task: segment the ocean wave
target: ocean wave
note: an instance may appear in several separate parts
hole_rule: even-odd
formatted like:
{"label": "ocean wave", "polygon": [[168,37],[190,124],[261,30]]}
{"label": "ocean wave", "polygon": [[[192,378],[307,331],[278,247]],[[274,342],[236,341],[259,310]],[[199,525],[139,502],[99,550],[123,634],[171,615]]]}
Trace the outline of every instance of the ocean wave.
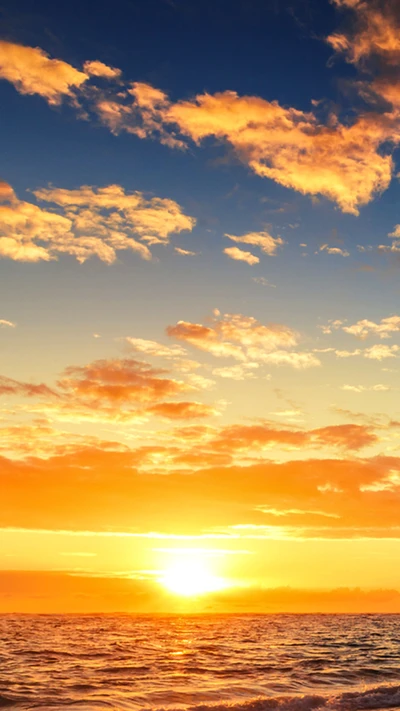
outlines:
{"label": "ocean wave", "polygon": [[[256,698],[247,701],[204,704],[187,706],[185,711],[316,711],[320,709],[326,711],[362,711],[367,710],[376,711],[384,709],[400,709],[400,685],[386,685],[374,687],[363,691],[346,692],[333,696],[312,695],[294,696],[281,695],[276,697]],[[158,707],[155,711],[183,711],[182,705],[174,707],[168,706]]]}

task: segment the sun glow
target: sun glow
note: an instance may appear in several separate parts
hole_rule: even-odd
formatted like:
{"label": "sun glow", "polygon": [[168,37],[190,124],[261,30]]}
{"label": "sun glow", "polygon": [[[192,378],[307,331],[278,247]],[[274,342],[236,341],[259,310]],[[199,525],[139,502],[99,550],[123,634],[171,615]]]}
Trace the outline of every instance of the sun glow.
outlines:
{"label": "sun glow", "polygon": [[228,585],[227,581],[222,578],[215,576],[206,566],[205,562],[200,560],[185,560],[176,562],[167,569],[161,578],[160,581],[169,591],[181,596],[194,596],[216,591],[226,588]]}

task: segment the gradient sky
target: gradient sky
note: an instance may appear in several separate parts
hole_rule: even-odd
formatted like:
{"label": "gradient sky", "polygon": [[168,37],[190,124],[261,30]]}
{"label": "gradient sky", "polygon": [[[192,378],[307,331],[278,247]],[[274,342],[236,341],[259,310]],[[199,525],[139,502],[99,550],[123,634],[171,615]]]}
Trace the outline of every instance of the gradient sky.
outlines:
{"label": "gradient sky", "polygon": [[[82,3],[18,2],[4,1],[1,8],[0,77],[2,168],[0,187],[0,611],[353,610],[400,611],[400,429],[399,392],[400,325],[399,276],[400,11],[395,0],[117,0],[111,6]],[[225,589],[183,600],[166,591],[162,576],[192,561],[227,583]]]}

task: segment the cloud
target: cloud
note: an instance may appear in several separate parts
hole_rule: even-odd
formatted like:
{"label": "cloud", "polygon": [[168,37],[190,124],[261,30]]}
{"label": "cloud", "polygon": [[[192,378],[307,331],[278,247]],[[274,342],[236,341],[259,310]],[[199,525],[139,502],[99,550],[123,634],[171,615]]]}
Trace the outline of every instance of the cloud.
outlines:
{"label": "cloud", "polygon": [[123,91],[119,90],[117,94],[108,96],[100,96],[90,108],[97,116],[101,123],[109,128],[112,133],[117,134],[123,131],[137,136],[142,139],[149,138],[155,138],[168,147],[185,150],[187,146],[184,141],[177,137],[176,133],[171,126],[165,126],[165,115],[170,105],[169,97],[162,91],[145,83],[135,82],[126,86]]}
{"label": "cloud", "polygon": [[191,389],[184,382],[165,377],[166,371],[161,369],[154,369],[149,364],[131,359],[112,359],[95,361],[85,366],[71,366],[66,368],[58,383],[60,389],[68,394],[73,396],[94,407],[102,403],[107,402],[114,404],[144,403],[171,397]]}
{"label": "cloud", "polygon": [[194,251],[187,250],[177,247],[174,248],[174,249],[179,255],[184,256],[196,256],[199,254],[196,252],[192,252]]}
{"label": "cloud", "polygon": [[276,288],[276,285],[274,284],[269,283],[269,282],[266,278],[262,277],[253,277],[252,279],[254,282],[263,286],[274,288]]}
{"label": "cloud", "polygon": [[375,345],[363,351],[364,357],[369,359],[380,360],[393,357],[397,357],[397,353],[400,351],[400,347],[396,345],[391,346],[383,345]]}
{"label": "cloud", "polygon": [[[161,535],[225,535],[229,538],[282,538],[281,525],[271,525],[265,530],[266,514],[259,509],[266,507],[285,511],[285,539],[298,538],[388,537],[399,538],[398,514],[400,498],[399,478],[400,460],[395,457],[358,458],[353,456],[294,460],[281,463],[265,460],[239,465],[228,461],[233,452],[249,457],[254,452],[268,452],[274,446],[305,451],[328,446],[351,452],[374,443],[367,428],[349,426],[299,431],[262,425],[224,427],[209,441],[179,439],[182,445],[185,441],[191,446],[143,447],[135,451],[106,449],[102,447],[80,447],[43,459],[31,457],[19,461],[0,456],[0,484],[2,492],[1,518],[2,526],[19,526],[43,529],[98,530],[113,535],[113,531],[128,531],[127,535],[142,535],[155,530]],[[169,463],[169,470],[158,471],[152,462],[153,454],[162,464]],[[325,521],[316,523],[313,511],[324,511]],[[288,511],[292,509],[306,512],[301,517]]]}
{"label": "cloud", "polygon": [[276,102],[270,102],[255,96],[240,96],[231,90],[212,95],[203,94],[190,101],[181,101],[171,105],[165,112],[165,120],[176,124],[182,133],[198,143],[211,135],[229,144],[238,156],[257,175],[269,178],[284,186],[309,195],[322,195],[337,203],[344,212],[358,214],[359,207],[369,202],[375,193],[381,192],[389,185],[393,166],[391,156],[379,153],[380,146],[388,140],[399,141],[399,134],[395,117],[382,117],[372,113],[357,117],[352,124],[341,124],[337,116],[331,116],[329,125],[320,124],[313,112],[305,112],[292,108],[284,108]]}
{"label": "cloud", "polygon": [[343,321],[339,319],[330,319],[326,325],[319,325],[318,328],[320,328],[324,334],[331,334],[332,330],[336,330],[340,328],[343,324]]}
{"label": "cloud", "polygon": [[232,247],[230,248],[226,248],[223,250],[226,255],[232,259],[238,261],[242,261],[252,266],[253,265],[259,263],[260,259],[258,257],[247,251],[242,250],[236,247]]}
{"label": "cloud", "polygon": [[226,379],[230,379],[239,381],[249,379],[254,379],[256,376],[254,371],[258,369],[260,365],[257,363],[246,363],[242,364],[231,366],[216,368],[212,370],[213,375],[221,377]]}
{"label": "cloud", "polygon": [[[147,245],[168,244],[171,234],[193,229],[195,219],[184,214],[181,208],[175,201],[157,197],[147,198],[140,191],[128,193],[120,186],[112,185],[101,188],[86,186],[73,190],[55,188],[34,190],[36,198],[51,204],[50,210],[16,198],[13,193],[9,193],[8,201],[0,205],[0,255],[14,260],[35,262],[56,259],[63,253],[73,256],[81,263],[94,255],[106,263],[113,263],[119,250],[132,250],[147,260],[151,259],[151,253]],[[140,242],[131,235],[136,234]]]}
{"label": "cloud", "polygon": [[290,349],[297,345],[299,336],[295,331],[286,326],[279,324],[271,324],[263,325],[254,318],[245,316],[241,314],[226,314],[221,317],[218,311],[211,320],[209,326],[182,321],[178,322],[175,326],[169,326],[166,331],[169,336],[185,342],[201,350],[208,352],[217,357],[233,358],[243,362],[259,362],[294,365],[296,368],[306,364],[315,365],[320,363],[313,354],[303,353],[290,353],[281,349]]}
{"label": "cloud", "polygon": [[347,450],[353,450],[355,451],[374,444],[378,442],[378,438],[371,430],[368,426],[353,424],[344,424],[324,427],[312,431],[311,436],[324,445],[330,445],[342,447]]}
{"label": "cloud", "polygon": [[[190,141],[199,144],[210,136],[229,146],[243,163],[258,176],[271,179],[283,186],[311,196],[321,195],[335,202],[344,212],[358,214],[360,208],[389,186],[394,165],[391,156],[380,148],[391,143],[395,145],[400,141],[397,112],[393,111],[382,114],[372,111],[355,117],[353,121],[341,122],[340,117],[332,112],[323,124],[314,112],[282,107],[277,101],[269,101],[257,96],[239,96],[235,91],[224,91],[214,94],[200,94],[190,100],[173,102],[163,90],[142,82],[121,82],[119,70],[109,67],[98,60],[85,62],[83,72],[62,61],[50,59],[41,49],[3,43],[3,63],[0,67],[0,73],[24,93],[39,93],[51,104],[59,104],[63,96],[72,97],[80,117],[94,118],[115,134],[124,131],[142,138],[154,138],[171,148],[186,149]],[[108,88],[92,85],[93,79],[110,79]],[[340,41],[330,38],[331,44],[340,49]]]}
{"label": "cloud", "polygon": [[172,420],[176,419],[189,420],[213,416],[220,413],[213,407],[202,403],[194,402],[165,402],[153,406],[146,411],[164,418]]}
{"label": "cloud", "polygon": [[[185,215],[180,207],[175,201],[157,197],[146,199],[143,193],[137,191],[128,193],[119,185],[110,185],[103,188],[95,188],[91,186],[83,186],[76,190],[70,190],[55,188],[35,190],[34,195],[40,200],[56,204],[64,209],[68,216],[76,214],[78,223],[83,229],[89,229],[99,223],[100,228],[105,225],[115,231],[115,235],[111,234],[111,244],[113,236],[117,249],[119,238],[123,244],[125,240],[129,244],[126,231],[130,229],[140,236],[141,240],[151,245],[161,243],[168,243],[171,234],[193,229],[196,222],[194,218]],[[110,212],[107,218],[100,214],[102,209]]]}
{"label": "cloud", "polygon": [[253,232],[238,236],[226,233],[225,236],[234,242],[248,244],[260,247],[261,251],[270,256],[272,256],[276,254],[278,247],[283,246],[284,242],[282,238],[273,238],[269,233],[264,231],[265,232]]}
{"label": "cloud", "polygon": [[317,367],[321,365],[320,361],[313,353],[307,352],[301,352],[277,350],[277,351],[270,353],[256,353],[251,350],[251,356],[260,360],[264,363],[280,366],[281,365],[288,365],[297,369],[300,369],[312,367]]}
{"label": "cloud", "polygon": [[[357,2],[334,0],[337,6],[351,11],[348,15],[349,20],[345,31],[334,33],[326,39],[336,52],[343,55],[348,62],[358,66],[363,72],[361,79],[353,83],[363,100],[370,103],[373,108],[377,107],[387,111],[387,105],[391,106],[394,116],[398,123],[400,104],[400,42],[399,38],[400,26],[400,17],[399,6],[396,0],[361,0]],[[369,81],[365,78],[369,75],[372,77]]]}
{"label": "cloud", "polygon": [[15,194],[13,189],[7,182],[0,180],[0,203],[5,202],[9,202],[15,199]]}
{"label": "cloud", "polygon": [[16,324],[15,323],[5,319],[0,319],[0,327],[6,327],[15,328],[16,326]]}
{"label": "cloud", "polygon": [[367,391],[374,391],[378,392],[389,391],[390,389],[389,387],[382,384],[377,384],[372,386],[354,385],[345,384],[339,388],[345,391],[350,391],[354,392],[359,393]]}
{"label": "cloud", "polygon": [[242,362],[278,365],[287,365],[298,369],[319,366],[320,362],[314,353],[289,350],[283,349],[291,349],[298,343],[299,335],[291,329],[281,324],[273,324],[263,325],[253,318],[238,314],[225,314],[222,318],[217,312],[209,326],[180,321],[175,325],[167,328],[168,335],[188,343],[217,357],[233,358]]}
{"label": "cloud", "polygon": [[46,397],[55,398],[59,397],[58,393],[53,389],[42,383],[38,384],[28,383],[15,380],[4,376],[0,376],[0,395],[15,396],[40,397]]}
{"label": "cloud", "polygon": [[381,344],[378,344],[364,350],[356,349],[354,351],[340,350],[335,350],[336,357],[345,358],[358,356],[362,356],[365,358],[373,360],[382,360],[387,358],[396,357],[400,347],[396,345],[389,346]]}
{"label": "cloud", "polygon": [[[70,571],[0,571],[0,613],[27,613],[31,614],[92,613],[114,612],[118,610],[134,613],[181,613],[181,602],[176,598],[169,596],[153,581],[119,575],[113,577],[102,575],[91,576]],[[247,587],[243,588],[233,587],[220,592],[210,593],[196,602],[195,612],[218,613],[354,613],[400,613],[400,594],[398,590],[384,588],[367,590],[357,588],[311,589],[287,587],[275,588]],[[33,536],[37,531],[20,529],[22,534]],[[384,691],[385,696],[378,697],[378,703],[383,703],[387,697],[387,687]],[[49,535],[57,535],[56,531],[49,531]]]}
{"label": "cloud", "polygon": [[359,349],[355,349],[354,351],[340,350],[335,350],[335,355],[340,358],[343,358],[354,357],[362,354],[362,351]]}
{"label": "cloud", "polygon": [[329,247],[328,244],[325,244],[320,247],[318,251],[321,252],[325,252],[330,255],[339,255],[343,257],[347,257],[351,254],[346,250],[336,247]]}
{"label": "cloud", "polygon": [[0,451],[21,457],[33,456],[47,458],[53,456],[63,456],[69,453],[93,448],[102,449],[106,451],[124,451],[128,449],[126,446],[116,441],[104,440],[98,437],[85,434],[79,434],[53,428],[45,418],[38,418],[29,424],[15,424],[0,428]]}
{"label": "cloud", "polygon": [[211,444],[218,449],[226,449],[231,452],[238,450],[256,451],[269,448],[271,444],[296,448],[317,447],[330,445],[349,450],[357,450],[375,443],[379,440],[368,426],[354,424],[334,425],[312,430],[278,429],[267,422],[254,425],[235,425],[222,428]]}
{"label": "cloud", "polygon": [[155,341],[131,337],[127,337],[124,339],[131,349],[136,352],[140,352],[150,356],[154,356],[166,358],[178,358],[186,355],[187,351],[182,347],[178,345],[168,346],[159,343]]}
{"label": "cloud", "polygon": [[359,337],[360,339],[364,339],[371,335],[377,335],[382,339],[390,338],[392,334],[400,331],[400,316],[395,315],[384,318],[378,323],[365,319],[357,321],[355,324],[348,326],[343,326],[343,331],[352,335]]}
{"label": "cloud", "polygon": [[83,66],[85,73],[92,76],[99,77],[106,79],[119,79],[122,73],[120,69],[112,67],[110,67],[102,62],[97,60],[92,61],[86,61]]}
{"label": "cloud", "polygon": [[49,105],[58,105],[64,97],[73,95],[73,91],[83,85],[88,79],[87,74],[76,69],[71,65],[61,60],[55,59],[50,59],[46,52],[41,49],[24,46],[0,40],[0,77],[12,83],[20,94],[38,94],[48,101]]}
{"label": "cloud", "polygon": [[334,33],[327,38],[327,42],[331,45],[336,52],[343,53],[348,62],[358,64],[374,56],[379,57],[387,64],[395,65],[400,57],[399,18],[398,6],[394,0],[387,0],[383,3],[379,0],[334,0],[335,4],[340,8],[352,10],[354,14],[354,21],[346,32],[340,33]]}
{"label": "cloud", "polygon": [[154,416],[172,420],[203,418],[219,414],[225,403],[221,401],[217,407],[198,402],[184,401],[172,401],[183,394],[208,390],[215,384],[212,380],[191,372],[196,363],[190,365],[190,373],[186,367],[181,368],[183,349],[179,346],[167,347],[155,342],[137,339],[136,349],[149,355],[172,359],[176,371],[184,374],[183,378],[175,377],[166,368],[155,368],[148,363],[130,358],[118,358],[97,360],[82,366],[70,366],[64,369],[53,388],[41,383],[27,383],[0,376],[0,395],[39,398],[39,402],[31,405],[19,405],[15,414],[40,416],[53,420],[77,422],[81,421],[120,423],[133,421],[142,422]]}

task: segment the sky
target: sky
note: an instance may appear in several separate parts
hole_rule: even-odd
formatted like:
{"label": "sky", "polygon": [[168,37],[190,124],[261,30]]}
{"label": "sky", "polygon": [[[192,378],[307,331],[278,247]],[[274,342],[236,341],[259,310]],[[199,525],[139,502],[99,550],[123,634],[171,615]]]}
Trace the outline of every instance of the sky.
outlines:
{"label": "sky", "polygon": [[400,14],[396,0],[115,0],[114,4],[27,2],[1,4],[0,81],[2,170],[0,192],[0,612],[374,612],[400,612],[400,412],[399,408],[400,310],[399,268]]}

